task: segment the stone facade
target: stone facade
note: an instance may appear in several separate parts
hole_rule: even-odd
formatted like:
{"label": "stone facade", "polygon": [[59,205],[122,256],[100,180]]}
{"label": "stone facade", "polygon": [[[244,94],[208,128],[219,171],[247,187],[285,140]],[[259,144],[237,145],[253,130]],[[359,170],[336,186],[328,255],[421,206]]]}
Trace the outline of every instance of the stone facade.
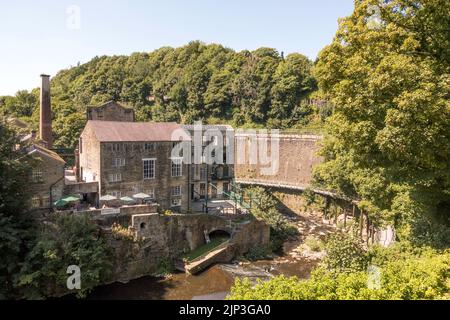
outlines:
{"label": "stone facade", "polygon": [[[89,121],[80,137],[79,148],[79,174],[82,180],[86,182],[99,181],[99,196],[112,195],[119,198],[126,196],[130,197],[138,193],[145,193],[152,196],[152,199],[160,205],[161,210],[185,211],[189,210],[188,187],[188,166],[182,163],[176,168],[177,164],[172,161],[171,156],[173,145],[177,141],[161,141],[162,137],[158,137],[153,140],[150,135],[144,142],[140,138],[135,141],[126,137],[128,141],[115,141],[115,136],[110,139],[98,138],[98,133],[94,130],[96,122]],[[153,130],[152,123],[147,123],[147,130]],[[149,176],[148,165],[152,165],[151,174]],[[169,130],[178,127],[171,123]],[[113,132],[122,135],[122,129]],[[113,126],[116,122],[111,122],[107,124]]]}
{"label": "stone facade", "polygon": [[[249,145],[249,141],[254,137],[244,134],[236,135],[235,147],[243,140],[245,147],[245,163],[235,163],[235,176],[237,181],[242,180],[255,180],[279,183],[284,183],[294,185],[301,187],[306,187],[310,185],[312,178],[312,168],[316,165],[322,162],[322,158],[316,153],[319,151],[319,143],[322,139],[322,136],[306,135],[280,135],[274,138],[279,140],[279,157],[275,157],[278,163],[278,169],[274,175],[264,175],[260,169],[269,167],[267,165],[255,164],[249,164],[249,155],[252,151]],[[270,143],[268,145],[269,154],[272,153]]]}
{"label": "stone facade", "polygon": [[[226,143],[224,140],[223,159],[224,159],[223,164],[215,164],[211,165],[203,164],[190,164],[189,187],[190,200],[193,201],[204,199],[208,193],[208,199],[215,199],[226,198],[223,194],[223,192],[229,192],[231,188],[231,184],[234,177],[234,167],[232,163],[234,159],[227,159],[226,156],[227,148]],[[214,141],[207,141],[205,134],[206,131],[212,129],[217,131],[226,140],[225,136],[229,133],[231,133],[235,130],[229,125],[204,125],[202,128],[202,152],[210,143],[214,143]],[[192,139],[194,138],[194,125],[185,125],[184,128],[190,134]],[[194,151],[191,156],[194,157]]]}
{"label": "stone facade", "polygon": [[233,218],[242,219],[243,215],[231,217],[202,214],[174,214],[169,216],[153,213],[132,215],[131,220],[131,226],[140,240],[136,242],[128,242],[114,238],[113,234],[109,235],[109,243],[115,250],[117,260],[114,280],[125,282],[143,276],[156,273],[162,262],[172,263],[181,259],[183,255],[205,244],[205,234],[217,230],[222,230],[230,233],[232,245],[228,260],[223,262],[229,262],[232,258],[247,253],[250,248],[257,246],[268,246],[270,230],[269,226],[249,216],[247,222],[236,228],[231,227]]}
{"label": "stone facade", "polygon": [[58,154],[39,145],[33,143],[27,155],[33,159],[33,168],[30,174],[30,191],[32,195],[31,203],[32,209],[50,209],[52,203],[58,200],[62,197],[64,188],[64,172],[65,162]]}
{"label": "stone facade", "polygon": [[121,105],[113,101],[111,101],[99,106],[91,106],[87,107],[87,119],[90,120],[113,121],[135,122],[134,110],[132,108],[128,108]]}
{"label": "stone facade", "polygon": [[[128,143],[120,143],[121,146],[120,151],[113,151],[113,143],[101,143],[100,150],[101,157],[100,166],[102,168],[99,181],[101,194],[112,194],[120,192],[119,196],[130,196],[142,192],[150,195],[154,195],[153,199],[161,206],[162,210],[171,209],[176,211],[187,210],[188,206],[188,191],[187,187],[188,175],[187,165],[182,163],[181,176],[176,177],[172,177],[172,163],[171,158],[172,142],[151,142],[155,146],[150,150],[145,150],[145,142],[130,142]],[[143,159],[155,159],[155,177],[151,179],[143,179]],[[125,159],[125,165],[118,167],[113,165],[112,160],[118,158]],[[111,182],[110,175],[118,173],[121,175],[121,181],[117,182]],[[181,187],[181,194],[176,196],[172,196],[172,190],[177,187]],[[171,202],[177,199],[181,201],[177,204]]]}

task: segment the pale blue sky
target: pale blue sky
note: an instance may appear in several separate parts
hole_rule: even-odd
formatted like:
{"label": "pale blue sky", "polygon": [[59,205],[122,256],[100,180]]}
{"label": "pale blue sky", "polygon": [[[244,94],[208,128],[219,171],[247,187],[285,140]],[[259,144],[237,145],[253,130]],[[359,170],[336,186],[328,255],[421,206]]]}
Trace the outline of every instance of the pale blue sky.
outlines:
{"label": "pale blue sky", "polygon": [[[336,31],[338,18],[351,14],[353,7],[353,0],[190,0],[149,0],[145,1],[135,0],[122,1],[116,0],[38,0],[1,1],[0,8],[0,95],[13,94],[20,89],[31,89],[39,86],[39,75],[44,72],[54,76],[57,71],[86,61],[97,55],[128,54],[139,51],[151,51],[162,46],[181,46],[192,40],[200,40],[207,43],[219,43],[236,50],[248,49],[252,50],[262,46],[272,47],[285,53],[300,52],[315,60],[319,51],[331,41]],[[71,20],[67,10],[74,4],[80,9],[80,22],[79,29],[69,28],[76,19]]]}

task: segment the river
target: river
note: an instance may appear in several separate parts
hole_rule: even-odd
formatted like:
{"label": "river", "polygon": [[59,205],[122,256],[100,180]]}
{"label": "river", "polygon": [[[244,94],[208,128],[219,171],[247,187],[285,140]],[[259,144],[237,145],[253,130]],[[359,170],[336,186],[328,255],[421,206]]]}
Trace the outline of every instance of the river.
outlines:
{"label": "river", "polygon": [[316,263],[310,261],[286,260],[285,262],[275,259],[276,260],[259,261],[242,265],[243,264],[222,264],[213,266],[199,275],[190,275],[183,273],[179,273],[173,274],[165,278],[159,278],[148,276],[133,280],[125,284],[121,283],[115,283],[98,287],[91,292],[87,298],[95,300],[112,299],[153,300],[197,300],[210,299],[221,300],[225,298],[234,282],[235,278],[266,279],[278,275],[283,274],[287,276],[297,276],[300,278],[307,278],[311,270]]}
{"label": "river", "polygon": [[236,278],[249,278],[253,280],[259,279],[266,280],[277,275],[296,276],[302,279],[308,278],[312,269],[316,266],[322,257],[321,253],[305,251],[302,246],[306,237],[310,235],[321,236],[333,231],[333,228],[323,223],[322,219],[314,216],[296,217],[291,219],[297,226],[300,236],[289,240],[284,245],[283,249],[284,255],[276,256],[271,260],[265,260],[253,262],[243,262],[231,264],[221,264],[213,266],[200,274],[195,276],[182,273],[176,273],[164,278],[160,278],[148,276],[133,280],[125,284],[121,283],[115,283],[97,287],[88,295],[87,299],[96,300],[110,299],[151,300],[206,300],[210,299],[221,300],[225,298]]}

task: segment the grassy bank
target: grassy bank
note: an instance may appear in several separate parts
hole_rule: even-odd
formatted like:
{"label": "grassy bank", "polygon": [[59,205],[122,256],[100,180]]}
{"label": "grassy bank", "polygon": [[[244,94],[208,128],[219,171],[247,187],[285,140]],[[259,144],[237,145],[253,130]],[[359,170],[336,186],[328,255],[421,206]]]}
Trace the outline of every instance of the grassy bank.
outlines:
{"label": "grassy bank", "polygon": [[212,250],[228,240],[228,238],[226,237],[219,237],[215,238],[212,238],[210,242],[206,244],[201,246],[185,255],[184,257],[188,262],[192,261],[206,253]]}

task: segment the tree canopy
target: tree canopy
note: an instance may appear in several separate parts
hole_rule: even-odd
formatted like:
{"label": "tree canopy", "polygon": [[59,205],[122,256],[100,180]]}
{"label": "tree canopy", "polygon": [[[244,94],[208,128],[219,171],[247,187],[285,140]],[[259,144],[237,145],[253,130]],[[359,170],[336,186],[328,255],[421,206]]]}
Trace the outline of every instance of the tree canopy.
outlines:
{"label": "tree canopy", "polygon": [[18,160],[26,154],[20,149],[15,148],[20,141],[14,132],[7,124],[5,119],[0,118],[0,224],[0,250],[1,254],[0,265],[0,299],[3,299],[11,294],[14,281],[20,267],[21,260],[23,259],[25,249],[30,236],[31,217],[26,213],[30,195],[26,192],[27,189],[29,172],[31,164],[26,159]]}
{"label": "tree canopy", "polygon": [[[450,62],[450,40],[448,36],[450,21],[450,2],[445,0],[410,1],[404,0],[374,1],[373,0],[355,1],[355,9],[352,15],[341,20],[338,31],[332,43],[321,52],[314,70],[321,90],[331,99],[335,106],[335,112],[329,119],[327,127],[329,133],[322,152],[326,162],[316,171],[316,179],[318,183],[361,200],[360,205],[375,223],[395,223],[401,237],[422,242],[449,244],[450,178]],[[371,19],[374,12],[380,14],[376,20]]]}
{"label": "tree canopy", "polygon": [[[312,62],[306,57],[298,53],[293,53],[284,57],[273,48],[260,48],[254,51],[246,51],[237,52],[217,44],[205,44],[198,41],[194,41],[180,48],[164,47],[148,53],[135,53],[129,56],[106,56],[96,57],[86,63],[59,72],[51,81],[52,106],[54,113],[54,129],[57,146],[73,147],[84,124],[86,106],[99,104],[112,100],[118,101],[134,107],[138,121],[176,121],[182,123],[191,123],[195,120],[227,122],[238,126],[245,125],[266,125],[282,129],[309,122],[310,110],[305,111],[304,104],[316,88],[316,83],[311,74]],[[31,93],[22,90],[14,97],[0,97],[0,109],[9,114],[18,117],[24,117],[34,123],[38,122],[38,88]]]}

